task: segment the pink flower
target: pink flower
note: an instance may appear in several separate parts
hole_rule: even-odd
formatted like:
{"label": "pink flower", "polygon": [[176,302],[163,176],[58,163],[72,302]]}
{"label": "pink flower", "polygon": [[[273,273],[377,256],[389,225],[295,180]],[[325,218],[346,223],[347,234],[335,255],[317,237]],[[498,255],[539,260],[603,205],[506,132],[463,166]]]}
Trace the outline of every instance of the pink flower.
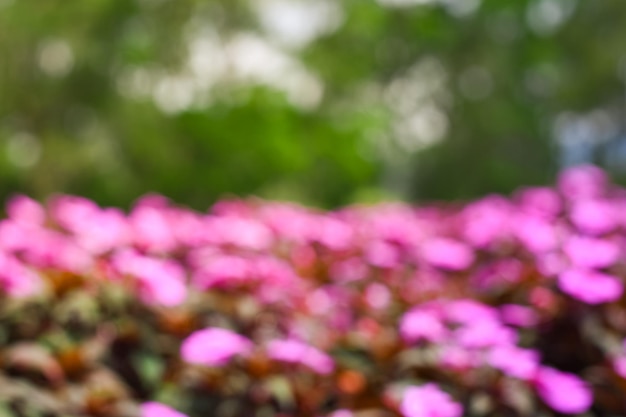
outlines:
{"label": "pink flower", "polygon": [[112,208],[94,212],[80,222],[73,225],[73,232],[77,243],[83,248],[92,254],[99,255],[112,250],[121,248],[127,245],[130,241],[130,237],[129,228],[124,214],[119,210]]}
{"label": "pink flower", "polygon": [[280,361],[291,363],[299,363],[308,367],[321,374],[327,374],[333,371],[334,367],[334,362],[330,356],[316,348],[312,346],[296,340],[273,340],[268,345],[268,356],[273,359]]}
{"label": "pink flower", "polygon": [[295,205],[280,203],[272,203],[262,207],[260,215],[266,225],[275,232],[278,236],[287,240],[299,243],[307,243],[316,235],[314,215],[302,208]]}
{"label": "pink flower", "polygon": [[562,206],[559,195],[552,189],[547,187],[532,187],[530,188],[526,188],[516,193],[516,200],[518,200],[522,210],[534,216],[538,216],[550,219],[555,217],[561,210]]}
{"label": "pink flower", "polygon": [[516,218],[514,229],[516,235],[528,250],[534,253],[546,252],[555,248],[559,242],[555,226],[542,218],[523,215]]}
{"label": "pink flower", "polygon": [[573,414],[582,413],[586,411],[591,407],[593,400],[592,392],[589,386],[582,380],[572,374],[562,372],[548,367],[541,367],[538,371],[535,380],[535,386],[540,397],[544,402],[554,410],[567,414]]}
{"label": "pink flower", "polygon": [[579,166],[570,168],[563,171],[559,176],[557,182],[557,187],[562,194],[571,200],[598,197],[606,192],[608,180],[605,173],[598,167],[591,165],[581,165]]}
{"label": "pink flower", "polygon": [[238,256],[224,255],[218,255],[205,260],[204,265],[200,266],[194,275],[193,283],[198,288],[204,290],[216,287],[230,287],[239,285],[253,279],[249,260]]}
{"label": "pink flower", "polygon": [[38,267],[50,267],[81,274],[86,273],[93,263],[93,258],[81,247],[72,239],[58,232],[47,229],[29,229],[27,235],[32,240],[24,249],[23,256],[26,261]]}
{"label": "pink flower", "polygon": [[73,196],[63,195],[53,199],[50,205],[50,208],[53,219],[62,227],[69,231],[74,231],[87,224],[94,214],[98,212],[99,208],[95,203],[85,198]]}
{"label": "pink flower", "polygon": [[272,303],[277,302],[288,305],[306,288],[302,279],[294,272],[292,267],[288,263],[270,256],[260,256],[251,261],[251,266],[252,274],[257,277],[260,283],[257,289],[257,293],[258,299],[264,303]]}
{"label": "pink flower", "polygon": [[500,310],[501,316],[504,323],[516,326],[527,327],[533,326],[538,323],[539,319],[538,314],[531,308],[513,304],[501,305]]}
{"label": "pink flower", "polygon": [[141,405],[140,410],[140,417],[187,417],[186,415],[164,404],[156,402],[146,402]]}
{"label": "pink flower", "polygon": [[573,204],[570,215],[570,219],[577,229],[585,233],[594,234],[601,234],[606,233],[614,229],[618,223],[617,213],[613,205],[607,201],[594,199],[592,200],[583,200],[577,201]]}
{"label": "pink flower", "polygon": [[322,316],[328,313],[335,307],[333,298],[327,288],[318,288],[310,293],[307,297],[305,302],[309,310],[313,314]]}
{"label": "pink flower", "polygon": [[477,289],[488,290],[495,288],[503,284],[509,284],[517,282],[521,279],[524,267],[523,263],[516,259],[512,258],[505,258],[503,259],[499,259],[480,268],[472,278],[470,285],[475,285]]}
{"label": "pink flower", "polygon": [[418,387],[413,386],[406,389],[400,405],[400,411],[406,417],[460,417],[463,412],[461,405],[453,401],[450,395],[440,389],[436,384],[429,383]]}
{"label": "pink flower", "polygon": [[181,349],[181,356],[183,360],[189,363],[210,366],[222,366],[228,363],[233,356],[240,355],[247,356],[253,348],[252,342],[248,339],[238,334],[226,329],[220,328],[207,328],[193,333],[182,342]]}
{"label": "pink flower", "polygon": [[166,270],[162,270],[158,272],[159,275],[152,276],[144,275],[139,275],[139,281],[142,285],[140,290],[143,300],[151,304],[159,304],[165,306],[176,306],[181,304],[187,299],[187,288],[182,281],[172,276]]}
{"label": "pink flower", "polygon": [[421,249],[421,255],[425,261],[434,266],[452,270],[463,270],[468,268],[474,261],[474,252],[467,245],[449,238],[434,238],[423,242]]}
{"label": "pink flower", "polygon": [[392,294],[386,286],[379,283],[371,283],[365,290],[365,299],[369,306],[374,309],[380,310],[386,308],[392,300]]}
{"label": "pink flower", "polygon": [[39,203],[26,196],[18,195],[11,198],[7,205],[7,215],[14,221],[25,225],[36,226],[40,226],[44,223],[46,216],[44,209]]}
{"label": "pink flower", "polygon": [[187,297],[187,287],[185,283],[185,273],[181,266],[173,261],[154,258],[138,254],[132,250],[124,250],[114,255],[112,259],[112,263],[119,273],[134,276],[139,284],[139,292],[141,297],[146,303],[155,304],[160,304],[166,306],[174,306],[179,305],[185,301]]}
{"label": "pink flower", "polygon": [[415,342],[421,340],[426,340],[432,342],[437,342],[443,340],[447,333],[447,329],[442,322],[440,316],[434,312],[424,309],[413,309],[405,314],[401,319],[399,328],[402,338],[408,342]]}
{"label": "pink flower", "polygon": [[606,240],[588,237],[577,236],[573,236],[566,241],[562,249],[574,265],[582,267],[597,268],[603,268],[613,265],[620,258],[620,248],[614,242]]}
{"label": "pink flower", "polygon": [[7,251],[17,251],[27,249],[32,243],[32,236],[38,234],[40,229],[31,227],[31,225],[21,223],[10,220],[2,220],[0,223],[0,248],[1,248]]}
{"label": "pink flower", "polygon": [[354,257],[332,264],[329,272],[333,280],[341,282],[348,282],[362,280],[367,276],[369,269],[367,265],[361,259]]}
{"label": "pink flower", "polygon": [[11,297],[20,298],[30,296],[35,294],[42,290],[43,284],[39,275],[29,269],[13,256],[4,254],[0,252],[0,288]]}
{"label": "pink flower", "polygon": [[500,370],[507,375],[524,380],[528,380],[534,377],[539,365],[539,357],[538,353],[532,350],[524,349],[514,346],[499,346],[494,348],[489,352],[487,361],[492,366]]}
{"label": "pink flower", "polygon": [[354,238],[354,230],[348,223],[332,217],[324,217],[320,219],[319,224],[318,232],[316,237],[319,242],[328,247],[334,250],[343,250],[349,248]]}
{"label": "pink flower", "polygon": [[271,244],[273,238],[271,232],[267,226],[255,219],[249,219],[232,215],[226,216],[213,216],[205,218],[204,233],[207,240],[211,243],[220,245],[223,244],[228,244],[239,247],[254,250],[263,250],[268,248]]}
{"label": "pink flower", "polygon": [[469,348],[479,348],[493,346],[514,344],[517,340],[517,334],[511,329],[500,324],[500,323],[488,320],[473,322],[456,330],[455,335],[456,339],[461,346]]}
{"label": "pink flower", "polygon": [[56,197],[52,204],[52,210],[53,216],[60,225],[75,236],[76,242],[87,251],[94,254],[99,254],[122,247],[129,243],[130,236],[128,222],[122,211],[114,208],[101,209],[91,201],[83,198],[68,196]]}
{"label": "pink flower", "polygon": [[481,364],[481,359],[475,350],[470,350],[466,348],[453,345],[444,345],[440,351],[438,361],[441,366],[445,368],[450,368],[456,370],[465,370],[477,367]]}
{"label": "pink flower", "polygon": [[382,268],[391,268],[397,265],[399,261],[398,251],[395,247],[388,243],[380,241],[374,241],[365,250],[364,256],[368,263],[374,266]]}
{"label": "pink flower", "polygon": [[597,304],[607,302],[615,301],[620,298],[623,292],[623,285],[617,277],[600,272],[575,269],[570,269],[560,274],[558,280],[559,288],[564,292],[588,304]]}
{"label": "pink flower", "polygon": [[454,322],[469,324],[474,324],[479,321],[483,321],[498,322],[498,311],[494,308],[473,300],[467,299],[460,299],[447,303],[444,308],[447,319]]}
{"label": "pink flower", "polygon": [[366,213],[366,218],[364,222],[367,227],[369,234],[377,239],[395,243],[403,247],[412,246],[422,237],[430,225],[428,222],[423,222],[418,219],[415,212],[410,208],[403,205],[389,203],[377,207],[373,210],[369,208]]}
{"label": "pink flower", "polygon": [[474,246],[479,247],[484,247],[507,236],[510,232],[512,207],[508,201],[502,197],[498,196],[490,196],[467,205],[461,214],[464,221],[464,227],[462,231],[463,237]]}
{"label": "pink flower", "polygon": [[164,253],[172,250],[177,246],[176,236],[173,230],[172,225],[167,213],[167,209],[163,200],[158,196],[147,196],[142,198],[136,207],[135,206],[129,217],[129,223],[132,228],[134,242],[138,248],[151,252]]}
{"label": "pink flower", "polygon": [[566,257],[559,252],[551,252],[547,253],[539,254],[536,258],[536,265],[538,272],[545,276],[554,276],[556,275],[568,267],[569,263]]}

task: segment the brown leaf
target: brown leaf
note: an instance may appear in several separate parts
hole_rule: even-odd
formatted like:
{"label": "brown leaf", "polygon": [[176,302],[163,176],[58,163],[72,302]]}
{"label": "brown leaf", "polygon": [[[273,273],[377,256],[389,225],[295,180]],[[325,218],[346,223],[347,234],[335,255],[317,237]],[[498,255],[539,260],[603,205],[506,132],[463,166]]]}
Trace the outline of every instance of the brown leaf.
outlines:
{"label": "brown leaf", "polygon": [[71,378],[77,378],[83,375],[95,367],[109,350],[111,344],[115,336],[115,332],[114,328],[107,326],[101,326],[95,336],[79,345],[70,346],[59,351],[55,355],[57,360],[67,376]]}
{"label": "brown leaf", "polygon": [[54,413],[54,415],[64,415],[70,411],[66,403],[60,400],[51,394],[21,380],[10,378],[0,375],[0,402],[7,403],[17,401],[22,401],[26,402],[34,409],[44,413]]}
{"label": "brown leaf", "polygon": [[61,297],[73,290],[82,287],[85,281],[84,278],[78,275],[66,272],[52,271],[44,275],[47,279],[54,293],[59,297]]}
{"label": "brown leaf", "polygon": [[54,386],[58,386],[63,383],[65,378],[63,370],[61,366],[51,353],[43,347],[33,343],[21,343],[11,347],[4,352],[4,366],[8,369],[18,373],[24,376],[36,377],[38,375],[43,376],[48,382]]}
{"label": "brown leaf", "polygon": [[90,373],[87,377],[84,383],[90,393],[98,396],[116,399],[125,399],[130,397],[130,391],[128,387],[117,374],[108,369],[103,367],[99,367]]}

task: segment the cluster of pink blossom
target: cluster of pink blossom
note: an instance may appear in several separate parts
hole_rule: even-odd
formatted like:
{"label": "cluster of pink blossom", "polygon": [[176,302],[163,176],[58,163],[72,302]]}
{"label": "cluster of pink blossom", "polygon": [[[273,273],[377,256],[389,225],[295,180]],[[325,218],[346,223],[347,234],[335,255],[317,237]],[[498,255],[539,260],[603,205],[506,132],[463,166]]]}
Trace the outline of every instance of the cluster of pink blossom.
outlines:
{"label": "cluster of pink blossom", "polygon": [[[406,417],[457,417],[471,412],[474,397],[489,393],[492,405],[527,416],[537,410],[574,414],[608,406],[594,396],[603,385],[588,376],[595,371],[626,386],[626,308],[623,291],[626,269],[626,191],[610,183],[601,169],[586,165],[562,172],[555,187],[522,188],[510,198],[493,195],[465,204],[436,204],[420,207],[393,203],[369,207],[352,207],[325,213],[286,203],[255,201],[222,201],[205,214],[173,206],[160,196],[143,197],[127,215],[118,209],[101,207],[81,197],[57,196],[45,207],[22,195],[9,201],[6,219],[0,222],[0,288],[11,298],[26,298],[54,292],[53,272],[82,276],[88,286],[104,282],[122,285],[157,314],[193,314],[195,325],[180,339],[179,359],[195,371],[220,370],[220,375],[240,369],[253,375],[247,394],[266,402],[261,382],[282,374],[291,375],[292,395],[323,385],[325,397],[336,399],[335,412],[320,401],[306,411],[312,415],[352,416],[363,407],[357,398],[374,394],[379,398],[367,407],[384,407]],[[564,351],[554,343],[563,324],[585,344],[602,353],[599,359],[576,356],[577,345]],[[144,403],[142,417],[180,417],[184,414],[158,402]],[[367,356],[367,366],[360,366],[354,352]],[[310,379],[299,379],[293,374],[310,374]],[[522,401],[516,388],[526,393]]]}

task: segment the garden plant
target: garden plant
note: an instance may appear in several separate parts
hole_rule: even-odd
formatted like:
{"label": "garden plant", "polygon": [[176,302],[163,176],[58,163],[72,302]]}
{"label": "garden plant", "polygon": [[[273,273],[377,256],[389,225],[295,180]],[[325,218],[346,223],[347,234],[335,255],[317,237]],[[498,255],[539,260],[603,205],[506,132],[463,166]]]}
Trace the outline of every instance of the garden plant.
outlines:
{"label": "garden plant", "polygon": [[418,206],[396,203],[349,207],[326,213],[290,203],[250,199],[220,201],[204,213],[182,208],[155,194],[138,201],[127,214],[80,197],[57,195],[42,204],[22,195],[9,200],[0,229],[0,416],[188,417],[322,417],[615,416],[626,415],[626,298],[623,289],[626,276],[626,190],[611,183],[601,169],[587,164],[561,172],[554,187],[525,187],[508,196],[491,195],[465,203],[432,203]]}

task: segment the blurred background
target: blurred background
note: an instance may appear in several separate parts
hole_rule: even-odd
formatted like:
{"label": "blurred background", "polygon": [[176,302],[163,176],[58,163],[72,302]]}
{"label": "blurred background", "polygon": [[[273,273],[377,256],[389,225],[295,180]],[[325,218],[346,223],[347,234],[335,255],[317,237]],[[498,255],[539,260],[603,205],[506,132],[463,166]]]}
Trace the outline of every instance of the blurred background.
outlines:
{"label": "blurred background", "polygon": [[465,199],[491,192],[509,192],[518,185],[550,183],[560,167],[591,161],[606,167],[618,182],[626,179],[626,3],[622,0],[587,1],[537,0],[504,1],[498,0],[115,0],[29,2],[0,0],[0,198],[19,191],[40,199],[57,192],[85,195],[102,204],[128,207],[135,198],[147,192],[161,192],[176,202],[203,209],[220,197],[238,195],[291,200],[322,207],[389,199],[417,201],[436,199]]}

